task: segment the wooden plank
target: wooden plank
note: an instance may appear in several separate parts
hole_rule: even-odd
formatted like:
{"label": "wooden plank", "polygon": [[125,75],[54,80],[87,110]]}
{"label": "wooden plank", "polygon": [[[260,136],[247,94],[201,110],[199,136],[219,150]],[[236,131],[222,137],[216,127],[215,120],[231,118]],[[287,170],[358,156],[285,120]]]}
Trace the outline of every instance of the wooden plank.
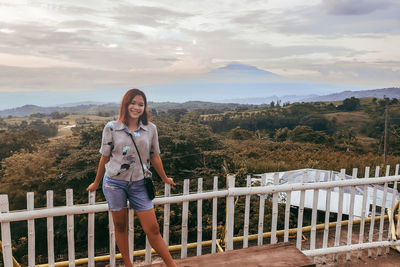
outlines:
{"label": "wooden plank", "polygon": [[[271,232],[271,236],[270,243],[273,244],[277,242],[276,233],[277,229],[278,211],[278,192],[274,193],[273,192],[272,205],[272,213]],[[279,173],[276,172],[274,175],[274,185],[279,185]]]}
{"label": "wooden plank", "polygon": [[[197,200],[197,252],[196,250],[197,254],[195,255],[200,256],[202,253],[202,200]],[[203,178],[199,178],[198,181],[198,193],[202,193],[203,182]]]}
{"label": "wooden plank", "polygon": [[134,209],[128,209],[128,229],[129,247],[129,257],[133,263],[134,261]]}
{"label": "wooden plank", "polygon": [[[318,208],[317,203],[318,205],[319,191],[318,189],[314,189],[313,200],[312,216],[311,223],[311,232],[310,249],[315,249],[316,245],[316,223]],[[321,171],[317,170],[316,173],[314,182],[317,183],[319,182],[320,172]]]}
{"label": "wooden plank", "polygon": [[[263,194],[258,198],[260,198],[259,209],[258,231],[258,235],[257,244],[259,246],[263,244],[263,234],[264,218],[265,200],[265,195]],[[261,186],[265,186],[266,184],[266,174],[262,174],[261,179]]]}
{"label": "wooden plank", "polygon": [[[271,244],[260,246],[253,246],[248,248],[244,248],[231,251],[227,251],[215,254],[209,254],[177,260],[176,262],[178,266],[193,267],[201,267],[205,266],[212,267],[230,267],[257,266],[280,267],[316,266],[315,265],[310,258],[306,256],[294,246],[288,242],[284,243]],[[165,267],[164,262],[151,265],[153,267]]]}
{"label": "wooden plank", "polygon": [[[229,196],[228,194],[226,202],[227,207],[226,226],[226,233],[225,238],[226,238],[225,242],[226,246],[226,250],[233,250],[233,246],[234,216],[234,196]],[[228,176],[228,190],[235,187],[235,177],[233,176]]]}
{"label": "wooden plank", "polygon": [[[249,224],[250,204],[250,200],[251,196],[250,195],[246,195],[245,198],[245,215],[244,219],[243,238],[243,248],[247,248],[248,246],[248,242]],[[247,177],[246,183],[246,187],[251,187],[251,177],[249,174]]]}
{"label": "wooden plank", "polygon": [[[338,206],[337,221],[336,228],[334,245],[335,247],[339,246],[340,242],[341,234],[342,214],[343,208],[344,188],[342,185],[340,188],[339,186],[339,195]],[[346,176],[345,169],[341,169],[340,178],[340,180],[345,180],[345,174]],[[334,254],[333,257],[334,261],[337,261],[338,254]]]}
{"label": "wooden plank", "polygon": [[[300,200],[298,212],[297,231],[296,243],[296,247],[300,250],[301,250],[302,244],[302,232],[303,222],[304,210],[305,194],[305,190],[301,190],[300,195]],[[307,171],[303,171],[302,178],[302,182],[305,183],[307,182]]]}
{"label": "wooden plank", "polygon": [[[213,198],[212,218],[212,246],[211,253],[216,253],[216,246],[217,228],[217,210],[218,198],[216,197]],[[214,192],[218,191],[218,176],[214,176],[213,185],[213,190]]]}
{"label": "wooden plank", "polygon": [[[376,205],[377,193],[377,189],[378,185],[376,184],[374,184],[373,189],[373,201],[372,205],[371,218],[375,218],[376,214]],[[373,237],[375,220],[371,220],[370,223],[369,239],[368,240],[369,242],[373,242]],[[380,170],[380,166],[376,166],[375,175],[376,178],[379,177]],[[368,249],[368,257],[372,257],[372,249]]]}
{"label": "wooden plank", "polygon": [[[48,263],[50,267],[54,267],[55,266],[54,245],[54,222],[53,217],[48,217],[46,218],[47,228],[47,237],[48,257]],[[47,209],[49,209],[53,208],[53,192],[52,190],[48,190],[47,192],[46,190],[46,205]]]}
{"label": "wooden plank", "polygon": [[[28,266],[33,267],[35,266],[35,224],[34,220],[28,220],[27,225],[28,223]],[[27,195],[27,210],[29,211],[33,211],[34,209],[34,193],[32,192],[28,192]]]}
{"label": "wooden plank", "polygon": [[[68,252],[69,266],[75,266],[75,252],[74,231],[74,215],[67,215],[67,228],[68,248]],[[71,189],[67,189],[66,192],[66,201],[67,206],[72,207],[73,205],[73,190]]]}
{"label": "wooden plank", "polygon": [[[3,263],[5,267],[13,267],[12,247],[11,238],[11,234],[10,223],[8,222],[2,222],[1,225],[2,250],[3,258]],[[4,194],[0,194],[0,214],[7,213],[9,212],[9,206],[8,195]]]}
{"label": "wooden plank", "polygon": [[[285,213],[284,232],[284,242],[288,242],[289,232],[290,213],[291,194],[292,191],[287,191],[286,194]],[[291,184],[293,181],[293,172],[289,172],[288,177],[288,184]]]}
{"label": "wooden plank", "polygon": [[110,267],[115,267],[116,265],[116,249],[115,244],[116,246],[115,235],[115,229],[111,212],[109,210],[108,214],[109,224],[109,242],[110,260]]}
{"label": "wooden plank", "polygon": [[[366,212],[370,212],[368,211],[370,210],[366,211],[367,200],[368,198],[368,186],[366,183],[363,187],[363,194],[362,207],[361,218],[360,229],[359,240],[359,244],[361,244],[365,241],[364,240],[365,222]],[[365,170],[365,174],[364,178],[369,178],[370,167],[366,167]],[[361,259],[362,255],[362,250],[358,251],[358,259]],[[368,207],[369,209],[369,204]]]}
{"label": "wooden plank", "polygon": [[[186,258],[187,256],[187,246],[188,240],[187,242],[188,232],[188,207],[189,203],[188,201],[184,201],[182,205],[183,205],[182,212],[182,223],[181,242],[181,258]],[[184,181],[184,190],[183,195],[188,195],[189,193],[189,184],[190,180],[186,179]]]}
{"label": "wooden plank", "polygon": [[[94,240],[95,230],[95,213],[89,213],[88,216],[88,266],[90,267],[94,267],[95,265],[94,257],[95,255],[95,244]],[[95,203],[95,195],[96,191],[93,191],[88,193],[88,197],[89,201],[88,202],[89,205],[94,205]]]}
{"label": "wooden plank", "polygon": [[[164,204],[164,215],[163,234],[163,238],[166,245],[169,246],[169,236],[170,218],[170,204]],[[164,196],[166,197],[170,197],[171,193],[171,187],[169,184],[165,183]]]}

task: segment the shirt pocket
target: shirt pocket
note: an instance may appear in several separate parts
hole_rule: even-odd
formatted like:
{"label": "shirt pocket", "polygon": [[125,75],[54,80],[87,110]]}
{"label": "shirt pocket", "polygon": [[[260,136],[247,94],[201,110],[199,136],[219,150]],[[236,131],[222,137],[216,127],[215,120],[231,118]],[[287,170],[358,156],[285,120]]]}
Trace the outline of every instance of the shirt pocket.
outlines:
{"label": "shirt pocket", "polygon": [[114,163],[112,164],[108,164],[110,165],[106,166],[106,173],[110,178],[117,177],[118,177],[125,173],[130,169],[132,168],[132,164],[128,164],[124,163],[122,164]]}

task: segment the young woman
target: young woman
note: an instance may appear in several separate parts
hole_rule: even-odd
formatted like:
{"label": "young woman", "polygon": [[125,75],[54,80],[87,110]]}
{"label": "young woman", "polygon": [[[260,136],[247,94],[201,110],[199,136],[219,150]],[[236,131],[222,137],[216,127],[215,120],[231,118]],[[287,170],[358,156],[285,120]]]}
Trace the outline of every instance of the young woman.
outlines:
{"label": "young woman", "polygon": [[102,142],[100,150],[101,156],[95,181],[87,187],[87,191],[96,191],[103,177],[103,191],[113,218],[116,241],[123,258],[125,265],[129,267],[133,265],[129,257],[128,226],[127,199],[129,203],[129,208],[134,209],[151,245],[163,259],[167,266],[177,266],[173,260],[160,234],[159,227],[155,215],[153,204],[147,193],[144,181],[144,176],[151,176],[150,162],[165,183],[175,186],[173,178],[168,178],[164,170],[160,156],[157,129],[155,125],[149,121],[149,115],[145,93],[137,89],[130,89],[124,96],[121,103],[118,120],[107,123],[103,131]]}

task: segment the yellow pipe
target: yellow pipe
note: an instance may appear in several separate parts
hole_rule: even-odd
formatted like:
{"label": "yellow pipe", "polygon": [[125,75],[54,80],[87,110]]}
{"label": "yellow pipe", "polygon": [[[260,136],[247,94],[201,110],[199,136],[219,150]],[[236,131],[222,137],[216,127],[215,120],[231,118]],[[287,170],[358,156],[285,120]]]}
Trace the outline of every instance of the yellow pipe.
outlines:
{"label": "yellow pipe", "polygon": [[220,240],[218,239],[217,238],[216,243],[218,250],[218,252],[223,252],[224,251],[220,244]]}
{"label": "yellow pipe", "polygon": [[[304,226],[306,227],[302,227],[302,232],[307,232],[311,231],[312,226]],[[288,230],[289,235],[298,233],[297,232],[297,228],[293,228]],[[250,235],[248,236],[248,240],[254,240],[258,238],[258,234],[253,234],[255,235]],[[232,241],[237,242],[243,241],[244,237],[240,236],[241,237],[234,237]],[[316,225],[316,230],[320,230],[325,228],[325,224],[320,224]],[[281,236],[284,235],[285,230],[278,230],[276,233],[277,236]],[[263,233],[263,238],[271,237],[271,232],[266,232],[268,233]],[[336,226],[337,222],[332,222],[328,224],[329,228],[332,227]],[[353,224],[359,224],[361,221],[361,219],[355,219],[357,220],[353,220]],[[340,224],[344,226],[348,225],[348,220],[340,222],[342,223]],[[365,221],[366,223],[371,221],[371,218],[366,218]],[[381,216],[375,216],[375,221],[379,220]],[[387,214],[385,217],[384,215],[384,220],[388,220],[388,215]]]}

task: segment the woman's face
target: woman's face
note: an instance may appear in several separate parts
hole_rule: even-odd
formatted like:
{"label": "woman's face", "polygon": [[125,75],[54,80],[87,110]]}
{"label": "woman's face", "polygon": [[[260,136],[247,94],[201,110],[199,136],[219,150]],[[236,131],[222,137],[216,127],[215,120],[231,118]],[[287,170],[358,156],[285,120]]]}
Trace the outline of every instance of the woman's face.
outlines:
{"label": "woman's face", "polygon": [[143,113],[145,108],[145,103],[143,97],[140,95],[136,95],[132,100],[128,107],[129,118],[137,120]]}

